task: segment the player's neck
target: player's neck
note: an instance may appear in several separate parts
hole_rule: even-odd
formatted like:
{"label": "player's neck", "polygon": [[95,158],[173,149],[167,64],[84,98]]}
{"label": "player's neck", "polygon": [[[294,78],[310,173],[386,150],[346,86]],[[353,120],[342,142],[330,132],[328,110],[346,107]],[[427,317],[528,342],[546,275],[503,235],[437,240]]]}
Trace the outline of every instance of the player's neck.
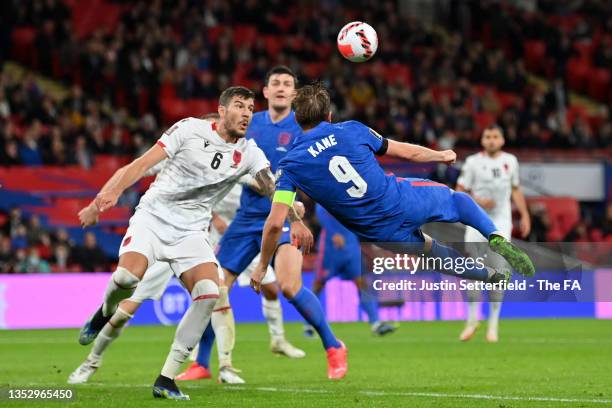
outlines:
{"label": "player's neck", "polygon": [[488,157],[492,158],[496,158],[500,156],[503,153],[502,150],[498,150],[498,151],[491,153],[484,151],[484,154]]}
{"label": "player's neck", "polygon": [[270,118],[273,123],[277,123],[281,121],[286,118],[290,114],[291,110],[291,108],[289,107],[278,110],[274,108],[270,107],[268,110]]}
{"label": "player's neck", "polygon": [[216,131],[219,136],[227,143],[233,144],[237,143],[239,137],[237,137],[231,136],[230,131],[229,133],[223,123],[220,123]]}

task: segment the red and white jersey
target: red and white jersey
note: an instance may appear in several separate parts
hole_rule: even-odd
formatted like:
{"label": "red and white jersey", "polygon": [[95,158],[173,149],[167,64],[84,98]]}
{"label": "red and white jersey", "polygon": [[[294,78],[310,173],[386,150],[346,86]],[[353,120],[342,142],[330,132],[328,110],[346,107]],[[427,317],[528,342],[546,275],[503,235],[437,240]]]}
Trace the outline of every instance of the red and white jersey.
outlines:
{"label": "red and white jersey", "polygon": [[470,190],[473,195],[480,198],[487,198],[495,201],[495,205],[492,209],[487,211],[493,220],[499,220],[511,224],[511,198],[512,188],[519,186],[519,165],[516,156],[502,151],[497,157],[493,158],[482,152],[469,156],[466,160],[461,170],[461,174],[456,183],[463,186],[466,190]]}
{"label": "red and white jersey", "polygon": [[253,141],[242,138],[233,144],[225,142],[216,131],[216,124],[210,121],[193,118],[187,118],[178,122],[168,129],[156,143],[164,149],[168,157],[156,178],[140,201],[137,211],[147,211],[180,231],[200,231],[209,229],[212,209],[239,181],[242,176],[249,174],[254,177],[259,171],[268,167],[269,163],[264,154]]}

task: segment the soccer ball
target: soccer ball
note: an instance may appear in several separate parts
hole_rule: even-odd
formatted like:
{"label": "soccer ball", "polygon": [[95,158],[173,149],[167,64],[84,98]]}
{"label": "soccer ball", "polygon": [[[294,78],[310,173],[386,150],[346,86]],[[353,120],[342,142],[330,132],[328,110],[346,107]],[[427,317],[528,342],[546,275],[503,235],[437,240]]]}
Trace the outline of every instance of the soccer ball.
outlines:
{"label": "soccer ball", "polygon": [[343,57],[353,62],[364,62],[370,59],[376,53],[378,45],[378,39],[376,31],[368,24],[363,22],[356,21],[346,24],[340,31],[337,40],[337,47]]}

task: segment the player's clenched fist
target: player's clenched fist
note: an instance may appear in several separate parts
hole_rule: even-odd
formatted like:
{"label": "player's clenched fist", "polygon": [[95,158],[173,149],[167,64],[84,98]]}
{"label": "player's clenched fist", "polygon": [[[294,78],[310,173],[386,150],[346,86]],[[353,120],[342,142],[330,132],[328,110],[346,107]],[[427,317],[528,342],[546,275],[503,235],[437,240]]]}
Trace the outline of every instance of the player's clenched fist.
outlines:
{"label": "player's clenched fist", "polygon": [[82,227],[86,227],[97,224],[99,216],[99,212],[96,204],[93,202],[86,207],[80,210],[78,214],[79,220]]}
{"label": "player's clenched fist", "polygon": [[293,245],[303,250],[305,254],[309,253],[314,241],[313,235],[309,229],[300,221],[296,221],[291,224],[291,241]]}
{"label": "player's clenched fist", "polygon": [[111,208],[116,205],[116,204],[120,195],[111,190],[107,191],[101,192],[97,195],[95,200],[95,204],[100,212],[104,212],[106,210]]}
{"label": "player's clenched fist", "polygon": [[261,287],[261,283],[266,273],[267,269],[267,265],[262,265],[260,262],[255,269],[251,274],[251,278],[250,285],[252,288],[256,293],[260,293]]}
{"label": "player's clenched fist", "polygon": [[456,159],[456,154],[454,151],[450,150],[445,150],[440,152],[442,157],[440,161],[447,164],[448,165],[455,163]]}

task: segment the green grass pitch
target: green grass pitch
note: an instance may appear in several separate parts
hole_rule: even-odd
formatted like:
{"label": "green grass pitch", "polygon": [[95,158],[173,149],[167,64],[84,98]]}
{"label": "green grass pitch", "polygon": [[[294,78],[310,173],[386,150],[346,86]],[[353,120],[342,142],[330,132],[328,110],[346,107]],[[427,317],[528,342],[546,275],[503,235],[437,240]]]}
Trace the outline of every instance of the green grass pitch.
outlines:
{"label": "green grass pitch", "polygon": [[[150,386],[161,368],[173,336],[174,327],[129,327],[107,353],[102,366],[87,385],[71,386],[77,396],[73,402],[16,402],[0,401],[0,406],[99,407],[123,408],[172,405],[224,407],[304,407],[339,406],[388,407],[517,407],[612,406],[612,322],[591,320],[510,320],[501,322],[501,342],[487,345],[482,330],[472,342],[460,343],[457,338],[463,322],[404,322],[396,333],[384,338],[372,337],[366,324],[336,324],[332,327],[349,348],[349,372],[344,381],[333,382],[326,380],[326,361],[319,341],[302,337],[300,324],[287,324],[287,337],[308,352],[304,360],[292,360],[272,355],[268,350],[267,328],[262,324],[238,324],[234,365],[242,370],[248,384],[240,386],[225,386],[209,380],[179,383],[191,397],[190,403],[152,399]],[[67,387],[65,381],[70,372],[83,360],[90,348],[77,345],[77,330],[45,330],[41,331],[0,331],[0,386],[23,387]]]}

